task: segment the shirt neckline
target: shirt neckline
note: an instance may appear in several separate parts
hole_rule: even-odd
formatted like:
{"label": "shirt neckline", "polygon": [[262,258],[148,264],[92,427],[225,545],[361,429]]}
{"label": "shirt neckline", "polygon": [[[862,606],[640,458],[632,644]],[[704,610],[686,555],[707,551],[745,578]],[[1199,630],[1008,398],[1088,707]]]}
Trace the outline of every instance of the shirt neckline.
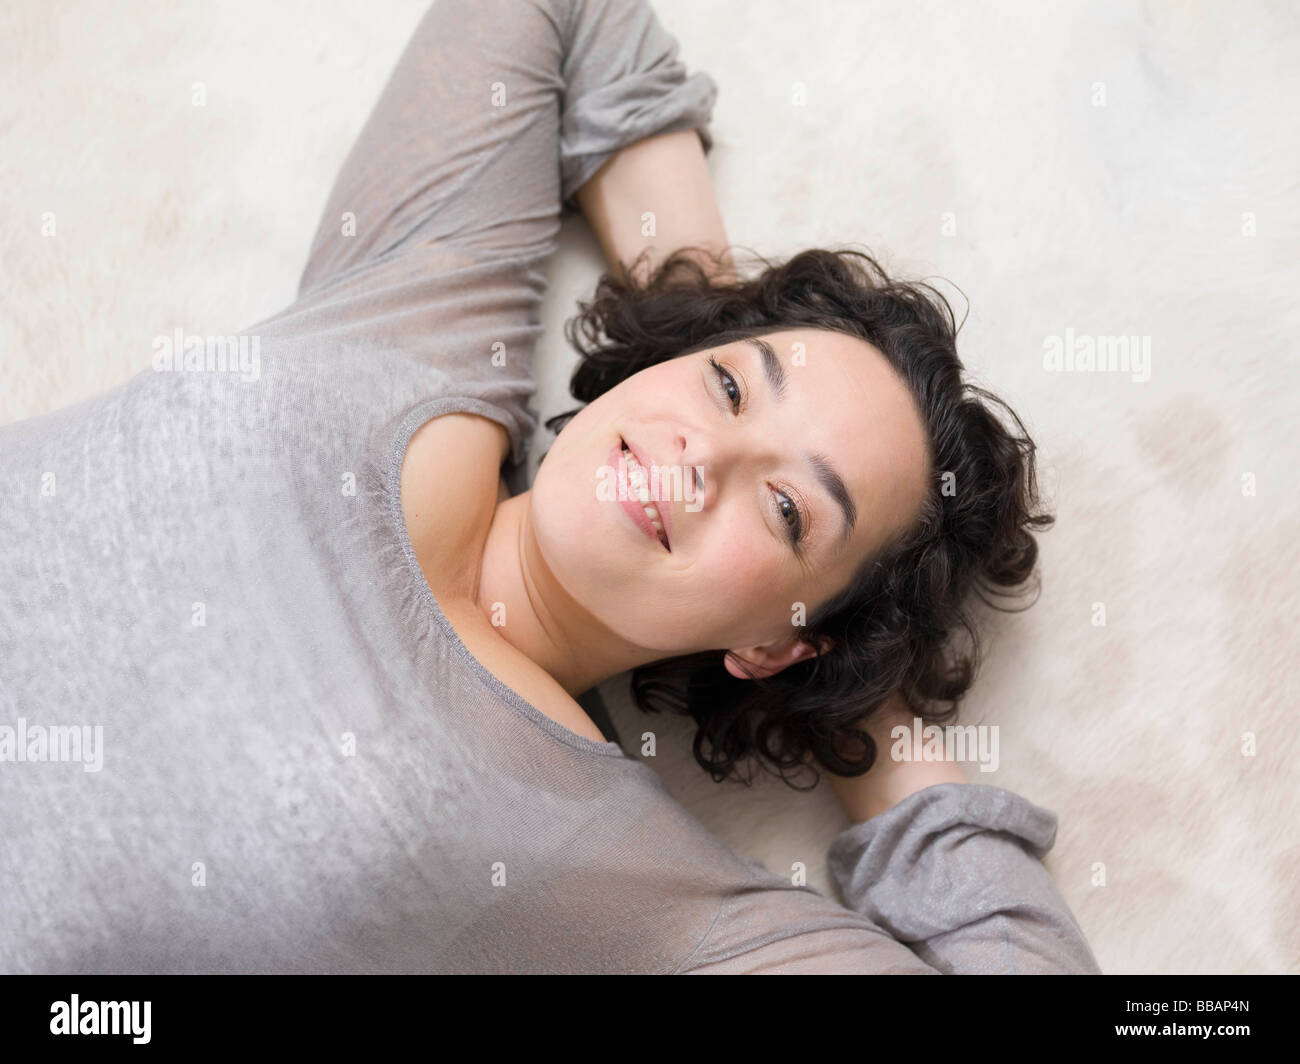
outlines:
{"label": "shirt neckline", "polygon": [[629,760],[619,743],[593,740],[572,731],[537,708],[483,665],[465,645],[439,604],[421,569],[409,536],[401,503],[400,473],[411,438],[421,426],[443,414],[467,412],[487,417],[510,429],[508,413],[496,404],[475,397],[453,396],[424,401],[408,412],[400,422],[389,450],[384,477],[384,485],[390,523],[416,586],[416,592],[425,610],[449,644],[453,653],[481,683],[513,709],[559,741],[581,752]]}

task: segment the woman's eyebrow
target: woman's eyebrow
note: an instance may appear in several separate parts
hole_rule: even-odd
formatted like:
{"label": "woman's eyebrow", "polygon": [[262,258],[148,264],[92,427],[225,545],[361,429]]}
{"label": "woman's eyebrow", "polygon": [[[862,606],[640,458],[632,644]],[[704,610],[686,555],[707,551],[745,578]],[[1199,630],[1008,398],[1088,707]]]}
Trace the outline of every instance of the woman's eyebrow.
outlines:
{"label": "woman's eyebrow", "polygon": [[[815,473],[818,482],[839,508],[843,516],[842,541],[848,541],[855,527],[857,511],[844,480],[824,455],[805,453],[804,457]],[[762,338],[754,337],[743,340],[759,352],[764,372],[773,400],[778,404],[785,399],[788,387],[788,378],[780,359],[772,345]]]}
{"label": "woman's eyebrow", "polygon": [[770,343],[760,338],[749,338],[744,341],[757,349],[760,354],[765,375],[774,399],[778,403],[785,399],[788,381],[783,367],[774,349]]}

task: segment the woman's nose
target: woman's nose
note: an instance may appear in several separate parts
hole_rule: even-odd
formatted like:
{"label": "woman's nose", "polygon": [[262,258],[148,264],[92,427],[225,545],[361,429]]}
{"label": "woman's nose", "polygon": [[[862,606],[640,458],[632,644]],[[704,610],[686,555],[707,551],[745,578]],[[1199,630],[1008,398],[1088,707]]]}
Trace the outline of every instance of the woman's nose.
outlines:
{"label": "woman's nose", "polygon": [[711,470],[712,452],[708,443],[701,437],[695,437],[689,447],[684,436],[678,435],[675,441],[684,466],[682,481],[684,489],[689,493],[687,499],[690,509],[697,512],[704,508],[708,487],[712,482]]}

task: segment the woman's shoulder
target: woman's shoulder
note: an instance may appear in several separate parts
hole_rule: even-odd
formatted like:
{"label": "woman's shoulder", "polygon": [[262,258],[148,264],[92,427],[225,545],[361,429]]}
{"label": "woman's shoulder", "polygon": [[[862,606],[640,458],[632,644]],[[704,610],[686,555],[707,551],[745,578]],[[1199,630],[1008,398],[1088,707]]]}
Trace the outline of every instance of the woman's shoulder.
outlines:
{"label": "woman's shoulder", "polygon": [[499,499],[502,463],[511,443],[503,425],[481,415],[460,411],[450,411],[425,421],[411,436],[402,459],[400,477],[401,507],[412,547],[430,586],[447,596],[473,597],[473,564],[469,563],[479,555]]}
{"label": "woman's shoulder", "polygon": [[416,430],[407,447],[401,470],[401,504],[409,538],[418,563],[444,615],[468,651],[492,674],[548,717],[577,734],[601,743],[606,740],[574,698],[548,673],[501,637],[479,610],[477,578],[482,549],[501,498],[501,466],[510,451],[510,438],[502,423],[474,413],[455,411],[433,418]]}
{"label": "woman's shoulder", "polygon": [[476,459],[489,460],[492,469],[498,471],[510,453],[510,440],[507,428],[499,421],[468,409],[455,409],[436,415],[420,427],[412,436],[407,452],[409,458],[419,442],[422,452],[443,453],[443,458],[450,456],[467,458],[479,465]]}

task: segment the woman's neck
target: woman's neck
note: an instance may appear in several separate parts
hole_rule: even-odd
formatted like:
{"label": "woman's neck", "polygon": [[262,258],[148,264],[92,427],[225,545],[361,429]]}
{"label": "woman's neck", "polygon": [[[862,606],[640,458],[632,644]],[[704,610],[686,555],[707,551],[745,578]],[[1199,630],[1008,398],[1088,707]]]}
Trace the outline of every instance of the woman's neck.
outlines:
{"label": "woman's neck", "polygon": [[547,567],[528,524],[531,491],[501,501],[494,513],[479,564],[480,572],[476,587],[476,607],[506,641],[547,672],[573,698],[611,677],[645,662],[637,649],[599,622],[563,589]]}

